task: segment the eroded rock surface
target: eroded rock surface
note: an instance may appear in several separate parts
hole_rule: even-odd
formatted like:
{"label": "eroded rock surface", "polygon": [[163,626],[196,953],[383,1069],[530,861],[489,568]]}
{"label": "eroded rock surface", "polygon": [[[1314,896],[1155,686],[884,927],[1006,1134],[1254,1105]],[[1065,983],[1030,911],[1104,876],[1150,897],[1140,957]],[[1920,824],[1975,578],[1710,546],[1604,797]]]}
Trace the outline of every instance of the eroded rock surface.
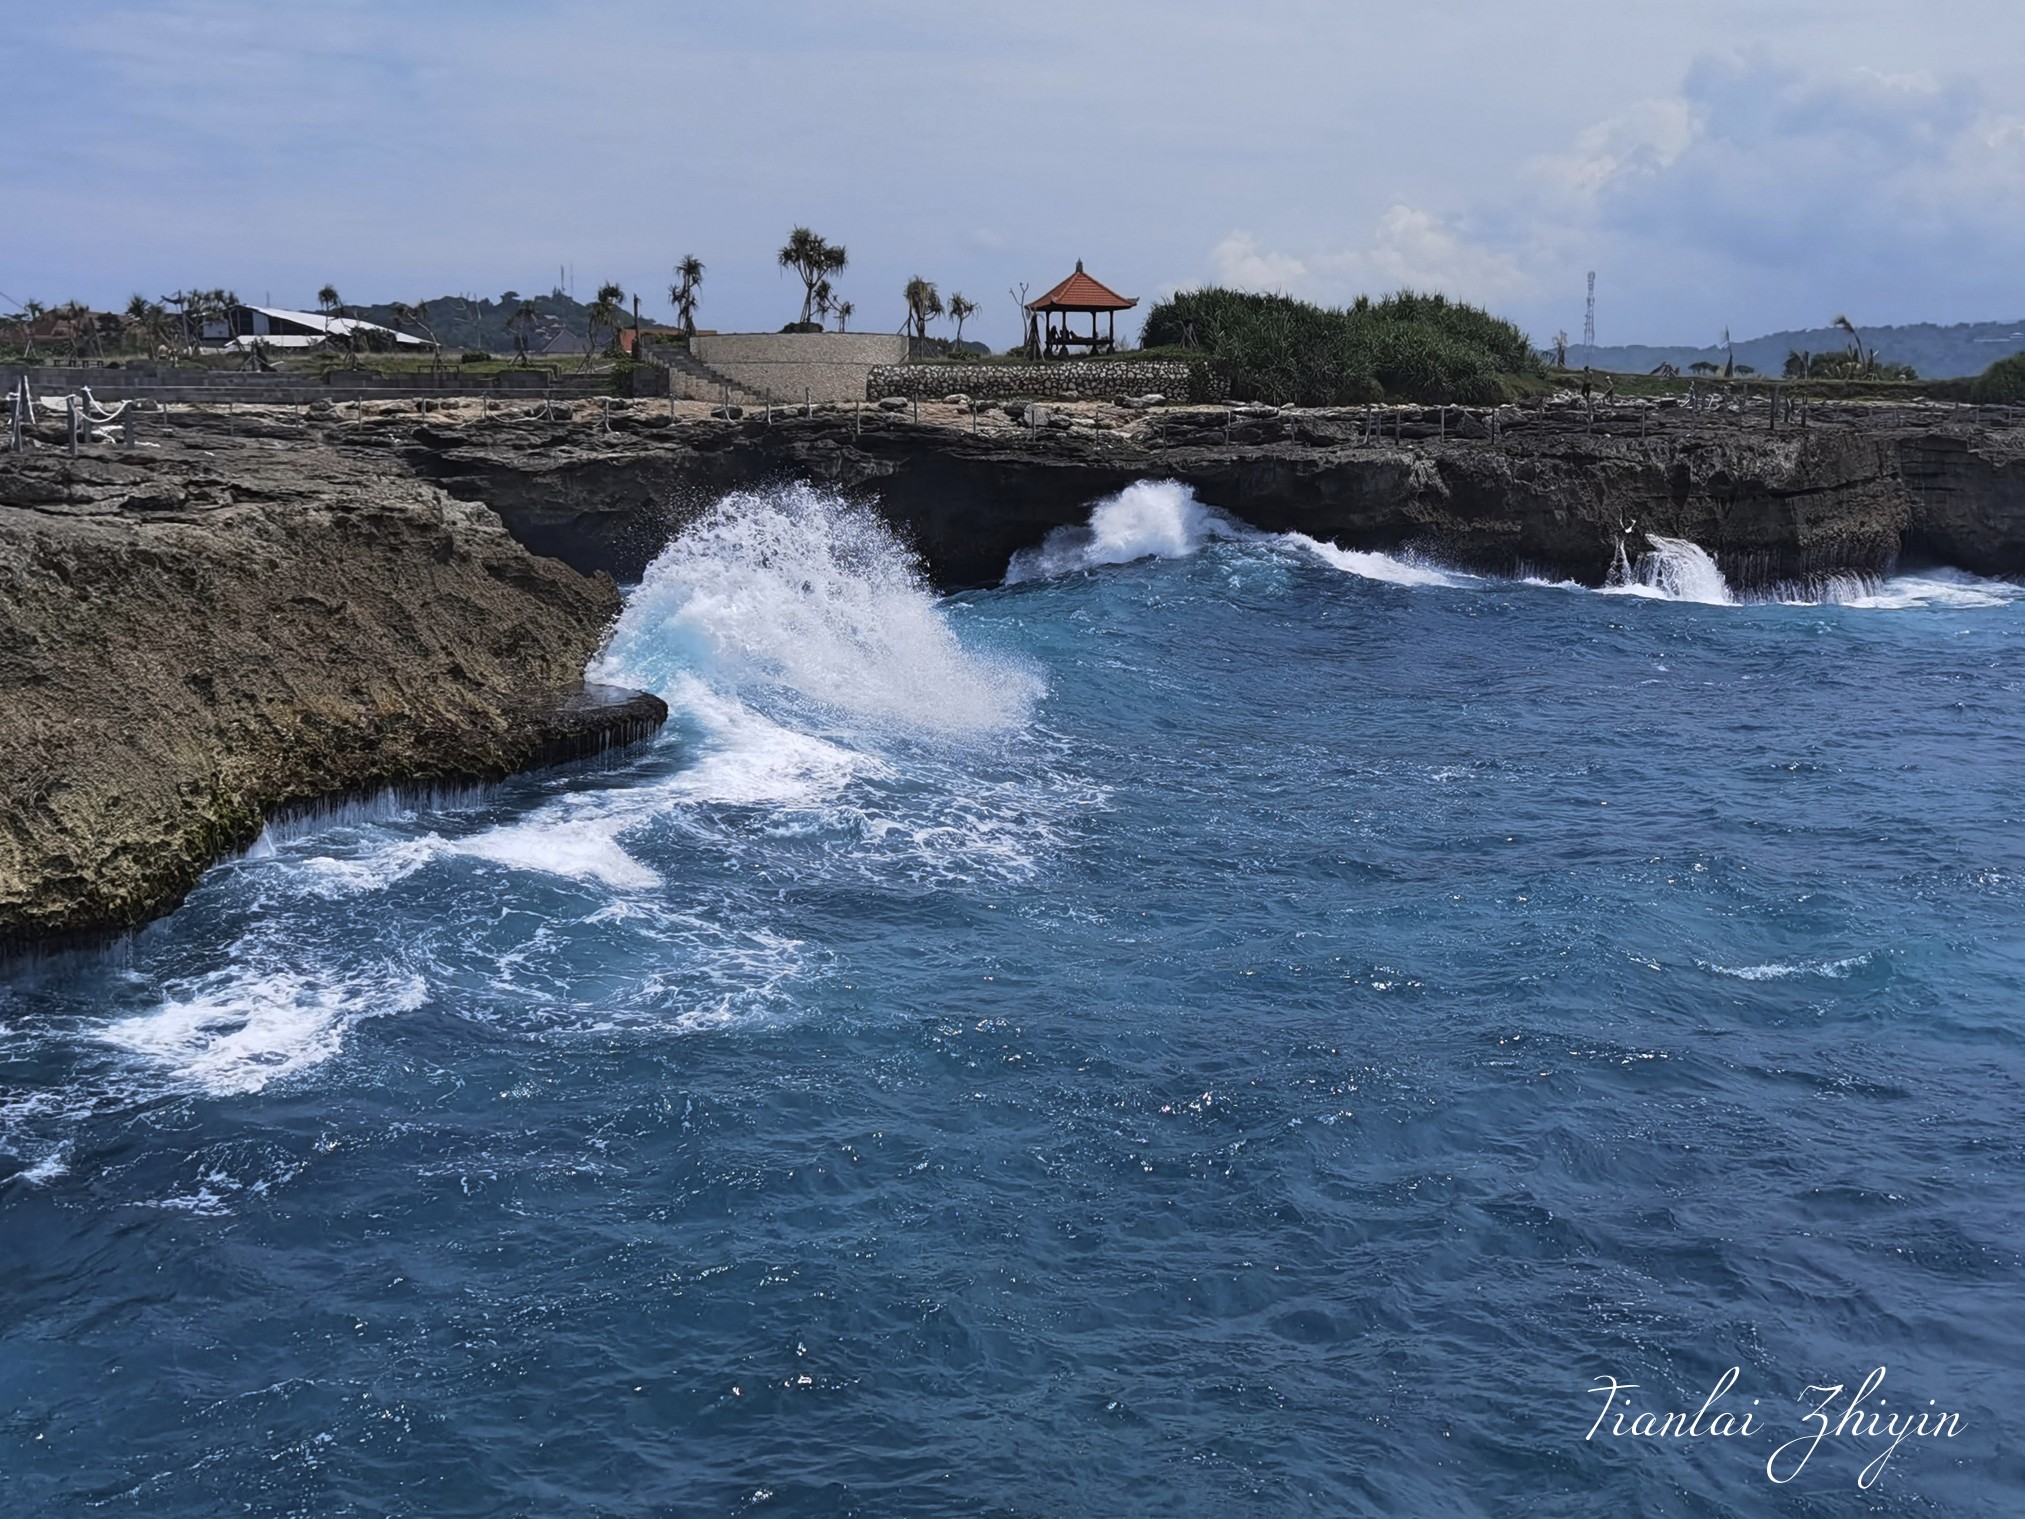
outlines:
{"label": "eroded rock surface", "polygon": [[666,715],[659,700],[634,694],[595,703],[579,697],[582,673],[619,606],[614,584],[525,551],[485,508],[456,500],[370,455],[239,437],[212,448],[178,442],[69,459],[51,446],[0,463],[0,945],[20,945],[122,929],[173,907],[211,861],[252,841],[265,815],[294,804],[400,783],[481,780],[646,733]]}

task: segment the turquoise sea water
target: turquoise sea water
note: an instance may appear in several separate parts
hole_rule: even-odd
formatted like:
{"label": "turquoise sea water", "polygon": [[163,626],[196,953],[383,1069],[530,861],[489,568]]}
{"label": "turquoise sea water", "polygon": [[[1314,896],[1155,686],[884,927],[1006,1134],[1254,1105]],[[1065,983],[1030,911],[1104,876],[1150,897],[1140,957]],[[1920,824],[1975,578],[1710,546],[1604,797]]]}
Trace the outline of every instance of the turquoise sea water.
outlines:
{"label": "turquoise sea water", "polygon": [[[0,982],[0,1513],[123,1515],[2003,1514],[2017,1511],[2025,1379],[2025,822],[2025,603],[2019,588],[1936,570],[1739,605],[1694,546],[1660,541],[1617,594],[1475,577],[1223,524],[1170,485],[1142,485],[1013,566],[1006,587],[935,599],[869,514],[799,489],[731,499],[656,562],[594,674],[662,692],[676,714],[659,742],[618,759],[462,797],[392,799],[276,830],[121,953],[18,970]],[[1869,1410],[1957,1415],[1953,1435],[1914,1435],[1859,1489],[1888,1436],[1844,1429],[1795,1469],[1807,1384],[1856,1384],[1883,1365]],[[1597,1427],[1600,1375],[1639,1385],[1616,1409],[1693,1412],[1734,1365],[1720,1410],[1755,1413],[1754,1433],[1650,1440]]]}

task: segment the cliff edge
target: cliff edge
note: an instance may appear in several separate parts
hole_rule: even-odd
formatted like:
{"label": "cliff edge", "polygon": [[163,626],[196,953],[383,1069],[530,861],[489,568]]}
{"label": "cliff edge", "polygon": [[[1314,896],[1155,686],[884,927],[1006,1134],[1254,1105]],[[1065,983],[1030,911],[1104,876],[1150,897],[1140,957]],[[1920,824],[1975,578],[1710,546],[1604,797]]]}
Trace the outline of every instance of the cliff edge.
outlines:
{"label": "cliff edge", "polygon": [[613,583],[526,552],[490,512],[355,456],[251,442],[225,454],[176,442],[71,460],[54,447],[0,460],[0,912],[0,945],[17,947],[126,929],[173,907],[214,859],[252,842],[266,816],[292,805],[395,784],[477,781],[644,735],[666,716],[658,698],[582,692],[581,675],[620,605]]}

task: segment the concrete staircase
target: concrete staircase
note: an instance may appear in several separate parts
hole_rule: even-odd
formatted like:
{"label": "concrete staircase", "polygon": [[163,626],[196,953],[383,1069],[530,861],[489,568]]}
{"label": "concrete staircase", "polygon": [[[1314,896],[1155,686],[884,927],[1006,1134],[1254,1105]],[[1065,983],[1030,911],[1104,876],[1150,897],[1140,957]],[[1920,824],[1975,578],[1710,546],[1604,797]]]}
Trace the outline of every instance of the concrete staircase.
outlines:
{"label": "concrete staircase", "polygon": [[671,394],[683,399],[721,403],[728,396],[731,403],[744,406],[763,406],[768,403],[765,397],[696,359],[686,348],[654,343],[647,348],[646,361],[668,368]]}

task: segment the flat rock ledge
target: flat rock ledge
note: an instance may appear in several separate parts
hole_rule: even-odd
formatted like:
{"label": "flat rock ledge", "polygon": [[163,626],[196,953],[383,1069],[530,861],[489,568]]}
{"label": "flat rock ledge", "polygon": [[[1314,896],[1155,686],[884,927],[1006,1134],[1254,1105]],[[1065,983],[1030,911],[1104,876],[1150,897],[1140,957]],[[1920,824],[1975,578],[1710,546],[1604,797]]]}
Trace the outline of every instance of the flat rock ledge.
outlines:
{"label": "flat rock ledge", "polygon": [[438,787],[495,781],[522,770],[596,755],[649,736],[667,717],[658,697],[583,683],[620,605],[614,583],[524,550],[490,510],[385,468],[383,459],[252,447],[224,467],[204,451],[172,448],[68,460],[50,450],[0,460],[0,954],[47,950],[114,937],[174,908],[214,861],[250,846],[268,818],[392,787]]}

